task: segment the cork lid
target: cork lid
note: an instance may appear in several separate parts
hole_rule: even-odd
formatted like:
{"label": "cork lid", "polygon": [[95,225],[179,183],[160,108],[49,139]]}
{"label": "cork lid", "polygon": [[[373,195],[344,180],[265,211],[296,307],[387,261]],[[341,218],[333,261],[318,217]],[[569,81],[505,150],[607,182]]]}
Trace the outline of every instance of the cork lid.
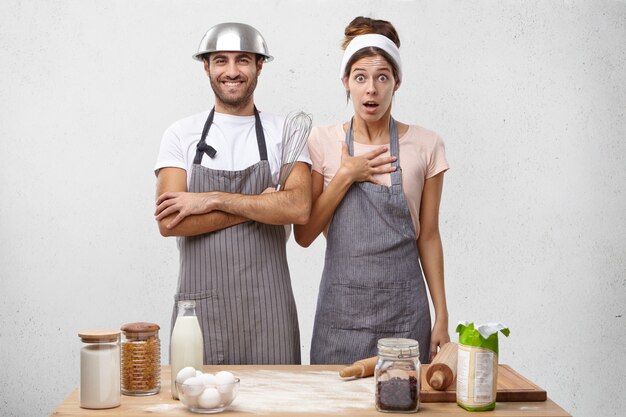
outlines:
{"label": "cork lid", "polygon": [[120,332],[115,330],[87,330],[85,331],[79,331],[78,335],[84,343],[100,343],[115,342],[119,340]]}
{"label": "cork lid", "polygon": [[156,324],[147,322],[134,322],[132,323],[127,323],[121,326],[121,330],[126,334],[131,333],[153,333],[159,330],[160,326]]}

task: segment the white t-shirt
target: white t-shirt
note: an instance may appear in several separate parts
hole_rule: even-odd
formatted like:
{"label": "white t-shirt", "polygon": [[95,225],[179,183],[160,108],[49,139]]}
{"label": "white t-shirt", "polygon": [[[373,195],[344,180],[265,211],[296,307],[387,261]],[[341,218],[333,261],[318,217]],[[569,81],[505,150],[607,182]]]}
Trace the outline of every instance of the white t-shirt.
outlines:
{"label": "white t-shirt", "polygon": [[[214,158],[204,155],[200,164],[211,169],[232,171],[245,169],[259,162],[260,158],[257,142],[254,116],[237,116],[215,112],[214,119],[205,142],[217,151]],[[201,137],[202,131],[210,110],[180,120],[171,125],[164,133],[155,168],[157,175],[159,169],[167,167],[175,167],[185,169],[187,173],[187,184],[189,188],[192,167],[196,152],[196,147]],[[281,164],[282,136],[284,118],[263,112],[259,112],[266,142],[267,156],[271,171],[274,184],[278,181],[278,177]],[[298,160],[310,164],[311,163],[306,145]]]}

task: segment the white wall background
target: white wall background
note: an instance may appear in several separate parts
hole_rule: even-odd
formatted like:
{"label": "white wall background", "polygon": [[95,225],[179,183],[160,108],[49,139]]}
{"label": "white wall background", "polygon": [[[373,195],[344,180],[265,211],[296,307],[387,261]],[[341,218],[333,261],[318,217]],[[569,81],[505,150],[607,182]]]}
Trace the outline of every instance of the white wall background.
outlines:
{"label": "white wall background", "polygon": [[[511,337],[501,340],[501,360],[546,389],[553,400],[577,417],[616,416],[626,408],[625,384],[626,304],[626,5],[625,1],[355,1],[121,1],[4,1],[0,2],[0,373],[0,413],[4,416],[43,416],[49,414],[78,383],[78,331],[87,328],[114,328],[131,321],[159,322],[164,351],[169,344],[169,318],[177,274],[176,241],[159,236],[153,217],[155,179],[152,170],[162,133],[171,122],[211,106],[212,92],[199,64],[190,58],[205,30],[218,22],[234,20],[252,24],[262,31],[276,60],[265,67],[255,96],[260,109],[276,113],[305,108],[319,125],[344,120],[350,112],[337,77],[343,28],[355,15],[391,19],[401,34],[405,79],[393,105],[395,118],[435,129],[445,138],[451,170],[447,173],[440,219],[445,248],[451,337],[458,320],[501,321],[511,326]],[[316,293],[323,261],[323,240],[306,250],[289,243],[289,256],[301,325],[303,358],[308,358]]]}

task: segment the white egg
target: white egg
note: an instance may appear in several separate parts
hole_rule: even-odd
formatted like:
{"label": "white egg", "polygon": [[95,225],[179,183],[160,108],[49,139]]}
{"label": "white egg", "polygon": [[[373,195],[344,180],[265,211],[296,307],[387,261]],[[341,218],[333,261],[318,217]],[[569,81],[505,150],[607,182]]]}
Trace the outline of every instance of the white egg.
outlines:
{"label": "white egg", "polygon": [[214,388],[206,388],[198,398],[198,405],[202,408],[215,408],[219,406],[221,401],[221,397],[218,391]]}
{"label": "white egg", "polygon": [[186,397],[195,397],[201,394],[204,389],[204,385],[200,378],[195,376],[185,380],[182,387],[183,393]]}
{"label": "white egg", "polygon": [[227,403],[231,402],[234,398],[235,394],[234,387],[234,385],[221,385],[223,386],[218,386],[217,388],[220,393],[222,401],[222,403]]}
{"label": "white egg", "polygon": [[230,398],[233,388],[234,384],[223,384],[221,385],[217,385],[216,388],[225,399]]}
{"label": "white egg", "polygon": [[196,372],[196,375],[194,376],[198,377],[202,375],[203,374],[202,371],[198,370],[194,371]]}
{"label": "white egg", "polygon": [[198,408],[198,396],[182,396],[181,394],[180,398],[183,403],[186,407],[194,408]]}
{"label": "white egg", "polygon": [[205,387],[215,387],[217,384],[216,376],[210,373],[205,373],[201,375],[197,378],[200,378],[204,384]]}
{"label": "white egg", "polygon": [[186,380],[192,377],[196,377],[196,371],[193,367],[189,366],[190,367],[185,367],[183,368],[177,373],[176,380],[179,384],[181,384]]}
{"label": "white egg", "polygon": [[215,376],[216,383],[217,385],[217,389],[224,398],[230,398],[235,380],[235,378],[233,374],[227,371],[219,371]]}
{"label": "white egg", "polygon": [[230,384],[231,384],[236,381],[235,380],[235,376],[231,373],[227,371],[219,371],[215,376],[217,385]]}

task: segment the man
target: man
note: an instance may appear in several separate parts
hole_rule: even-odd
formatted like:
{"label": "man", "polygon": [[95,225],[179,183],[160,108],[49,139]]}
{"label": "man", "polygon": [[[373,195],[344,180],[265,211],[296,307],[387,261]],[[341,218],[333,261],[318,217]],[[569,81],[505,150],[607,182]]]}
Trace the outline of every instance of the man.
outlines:
{"label": "man", "polygon": [[[309,159],[305,150],[280,192],[272,192],[281,166],[282,130],[284,119],[257,111],[253,95],[264,63],[272,60],[262,35],[251,26],[239,23],[223,23],[215,26],[206,33],[194,58],[202,61],[215,95],[215,108],[173,123],[164,134],[155,171],[157,175],[156,217],[162,236],[177,236],[180,253],[180,268],[176,300],[194,300],[204,339],[204,364],[300,364],[300,348],[298,322],[286,257],[286,225],[307,223],[311,207]],[[174,308],[172,326],[178,311]]]}

